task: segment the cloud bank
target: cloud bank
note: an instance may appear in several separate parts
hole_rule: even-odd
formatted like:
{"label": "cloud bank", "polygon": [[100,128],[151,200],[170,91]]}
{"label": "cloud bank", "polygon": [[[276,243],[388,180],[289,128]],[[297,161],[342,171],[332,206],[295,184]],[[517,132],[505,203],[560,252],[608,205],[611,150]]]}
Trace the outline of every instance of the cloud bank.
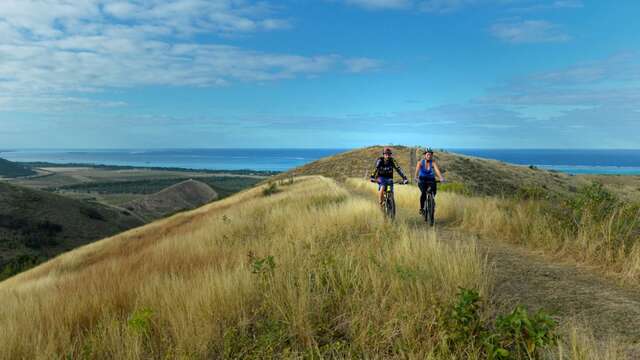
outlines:
{"label": "cloud bank", "polygon": [[302,55],[257,51],[227,44],[229,38],[262,32],[282,30],[291,27],[289,20],[277,16],[276,8],[264,2],[253,3],[242,0],[177,0],[169,2],[158,0],[134,1],[102,0],[2,0],[0,6],[0,110],[15,110],[30,109],[37,105],[65,104],[70,105],[93,104],[76,94],[99,91],[109,88],[123,88],[154,85],[165,86],[220,86],[236,82],[260,82],[314,75],[330,71],[360,72],[375,68],[380,65],[376,60],[365,58],[348,58],[335,54]]}

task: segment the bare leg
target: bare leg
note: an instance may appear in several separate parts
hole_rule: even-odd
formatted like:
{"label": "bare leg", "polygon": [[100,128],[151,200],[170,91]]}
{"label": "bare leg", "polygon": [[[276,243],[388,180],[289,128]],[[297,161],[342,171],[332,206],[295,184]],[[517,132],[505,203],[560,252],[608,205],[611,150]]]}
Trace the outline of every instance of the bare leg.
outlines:
{"label": "bare leg", "polygon": [[383,187],[381,187],[379,191],[379,203],[382,204],[384,195],[385,188]]}

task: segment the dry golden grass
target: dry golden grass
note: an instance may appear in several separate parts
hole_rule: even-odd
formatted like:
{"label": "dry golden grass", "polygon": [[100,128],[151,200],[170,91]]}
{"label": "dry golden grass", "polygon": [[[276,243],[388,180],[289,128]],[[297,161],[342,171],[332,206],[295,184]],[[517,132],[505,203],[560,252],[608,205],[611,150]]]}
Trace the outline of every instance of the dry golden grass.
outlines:
{"label": "dry golden grass", "polygon": [[[504,240],[537,249],[542,249],[555,256],[571,256],[577,260],[599,265],[606,270],[618,271],[618,275],[624,276],[630,280],[637,280],[639,257],[633,252],[627,255],[622,252],[604,251],[616,245],[606,235],[611,235],[610,228],[595,227],[589,223],[582,224],[579,230],[580,237],[571,237],[568,233],[561,237],[557,237],[558,231],[549,226],[551,214],[545,214],[542,203],[533,201],[519,201],[489,197],[471,197],[442,191],[437,194],[436,218],[438,223],[446,225],[451,229],[459,229],[468,234],[479,234],[487,238]],[[621,339],[611,338],[607,340],[597,339],[587,325],[580,324],[570,319],[563,321],[561,330],[562,340],[554,351],[548,355],[553,358],[564,359],[625,359],[630,358],[627,345]],[[396,186],[395,197],[397,207],[415,215],[419,206],[419,190],[413,186]],[[359,179],[348,179],[346,183],[350,188],[373,196],[378,186]],[[518,294],[494,294],[493,296],[511,297]],[[633,245],[633,251],[638,251],[638,242]],[[620,216],[619,212],[614,211],[611,216]],[[563,292],[568,289],[556,289]]]}
{"label": "dry golden grass", "polygon": [[[550,206],[543,201],[509,199],[494,197],[475,197],[440,191],[438,195],[436,216],[440,222],[470,233],[523,245],[538,250],[543,250],[552,255],[564,258],[570,258],[578,262],[600,267],[603,271],[614,273],[624,281],[637,284],[640,279],[640,235],[637,222],[640,221],[640,208],[622,202],[602,219],[585,216],[575,226],[575,232],[565,229],[568,215],[549,212]],[[419,190],[413,186],[397,187],[396,200],[399,206],[411,209],[418,209]],[[359,179],[349,179],[348,184],[352,187],[374,191],[374,187]]]}
{"label": "dry golden grass", "polygon": [[405,225],[385,223],[374,203],[350,195],[333,181],[322,177],[302,178],[267,197],[259,187],[215,203],[79,248],[0,284],[0,359],[104,358],[189,358],[313,356],[336,357],[398,357],[425,358],[435,356],[443,336],[437,326],[437,305],[450,302],[460,286],[477,289],[486,296],[491,278],[473,243],[462,245],[441,244],[434,232],[417,232]]}

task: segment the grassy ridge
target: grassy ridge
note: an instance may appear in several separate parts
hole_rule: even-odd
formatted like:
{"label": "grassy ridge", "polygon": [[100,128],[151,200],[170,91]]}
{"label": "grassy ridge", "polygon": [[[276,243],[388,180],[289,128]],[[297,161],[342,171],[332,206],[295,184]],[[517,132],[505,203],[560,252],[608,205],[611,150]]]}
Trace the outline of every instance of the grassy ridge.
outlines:
{"label": "grassy ridge", "polygon": [[[579,187],[589,183],[586,179],[565,174],[509,164],[499,161],[472,157],[446,152],[436,152],[435,157],[448,182],[463,184],[470,194],[510,197],[515,194],[534,192],[543,192],[553,195],[565,195],[573,193]],[[276,179],[285,179],[289,176],[316,175],[328,176],[336,179],[359,178],[367,178],[372,171],[376,160],[380,155],[383,149],[380,145],[353,150],[318,160],[274,177]],[[409,178],[413,179],[417,162],[423,158],[423,154],[416,147],[394,146],[394,157]]]}
{"label": "grassy ridge", "polygon": [[[192,178],[177,177],[166,179],[149,179],[124,181],[94,182],[45,188],[45,190],[52,191],[68,191],[107,194],[123,193],[134,194],[151,194],[156,193],[168,187],[183,182]],[[208,176],[204,177],[196,177],[197,181],[205,183],[218,193],[221,198],[228,196],[243,189],[251,187],[263,179],[259,178],[222,176]]]}
{"label": "grassy ridge", "polygon": [[[466,332],[466,315],[451,314],[449,304],[459,303],[459,287],[474,288],[487,298],[491,289],[491,272],[472,241],[462,239],[443,244],[434,232],[419,231],[408,222],[385,223],[375,203],[352,194],[330,179],[312,177],[279,184],[273,191],[264,191],[269,186],[257,187],[193,211],[180,214],[78,249],[0,284],[0,359],[7,358],[274,358],[450,358],[479,359],[488,356],[479,343],[463,337],[459,343],[451,341]],[[619,353],[615,343],[600,347],[587,332],[569,325],[567,344],[544,354],[560,358],[615,359]],[[439,196],[439,217],[458,220],[460,195],[442,192]],[[402,208],[414,209],[418,189],[399,186],[396,199]],[[374,192],[372,184],[351,180],[348,186]],[[484,317],[493,313],[489,303]]]}
{"label": "grassy ridge", "polygon": [[408,355],[424,357],[437,353],[445,333],[436,329],[437,317],[434,305],[451,301],[460,286],[475,288],[486,295],[490,281],[485,266],[472,245],[448,246],[439,242],[434,234],[418,233],[403,225],[393,226],[383,221],[375,204],[353,197],[331,180],[323,178],[298,180],[271,196],[264,196],[260,187],[190,212],[181,214],[81,248],[0,284],[0,336],[1,358],[45,358],[70,357],[103,358],[188,357],[203,358],[267,356],[351,356],[382,357]]}

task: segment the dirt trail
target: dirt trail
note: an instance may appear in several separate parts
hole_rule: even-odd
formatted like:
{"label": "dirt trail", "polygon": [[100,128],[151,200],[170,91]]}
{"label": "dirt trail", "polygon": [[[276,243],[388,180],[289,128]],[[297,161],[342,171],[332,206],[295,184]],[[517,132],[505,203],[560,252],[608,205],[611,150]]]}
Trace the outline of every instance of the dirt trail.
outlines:
{"label": "dirt trail", "polygon": [[[635,358],[640,358],[640,290],[619,286],[615,282],[587,269],[571,264],[554,262],[545,257],[531,252],[518,246],[492,240],[478,239],[478,247],[488,258],[495,270],[494,302],[500,307],[512,308],[517,303],[523,304],[533,311],[542,308],[551,313],[562,322],[574,319],[590,327],[598,339],[605,340],[611,337],[618,339]],[[451,238],[452,232],[446,228],[437,232],[445,238]]]}
{"label": "dirt trail", "polygon": [[[494,269],[495,283],[492,300],[499,308],[512,309],[515,304],[524,304],[531,311],[543,308],[562,323],[575,320],[591,328],[597,339],[605,341],[610,338],[615,338],[624,346],[631,359],[640,359],[640,288],[624,287],[586,268],[567,263],[559,263],[515,245],[491,239],[480,239],[471,234],[458,232],[442,224],[437,230],[439,237],[445,241],[461,241],[475,239],[481,252],[486,255]],[[399,208],[397,220],[404,221],[412,227],[427,227],[414,210]],[[371,195],[352,190],[358,196],[364,196],[374,199]]]}

